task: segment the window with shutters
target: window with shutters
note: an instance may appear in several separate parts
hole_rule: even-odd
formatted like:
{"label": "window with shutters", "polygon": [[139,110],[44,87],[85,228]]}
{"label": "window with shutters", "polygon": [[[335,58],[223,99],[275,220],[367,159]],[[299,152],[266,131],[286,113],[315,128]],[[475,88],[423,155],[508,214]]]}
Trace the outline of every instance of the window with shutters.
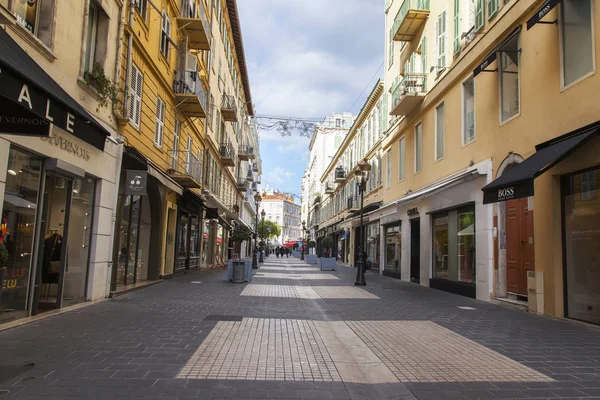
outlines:
{"label": "window with shutters", "polygon": [[422,170],[422,123],[418,123],[415,127],[414,144],[414,169],[416,173]]}
{"label": "window with shutters", "polygon": [[488,16],[488,20],[495,16],[498,10],[498,0],[486,0],[487,2],[487,8]]}
{"label": "window with shutters", "polygon": [[169,52],[170,48],[169,45],[171,40],[170,36],[171,30],[171,22],[168,17],[167,13],[163,9],[162,16],[162,26],[160,46],[160,50],[167,60],[169,60]]}
{"label": "window with shutters", "polygon": [[483,27],[484,25],[484,3],[483,5],[484,0],[475,0],[475,30],[477,31]]}
{"label": "window with shutters", "polygon": [[446,66],[447,39],[446,24],[446,11],[445,11],[438,15],[436,22],[436,66],[438,72],[443,71]]}
{"label": "window with shutters", "polygon": [[154,143],[157,147],[162,148],[163,139],[164,131],[165,109],[165,104],[163,100],[159,97],[157,97],[156,118],[155,130]]}
{"label": "window with shutters", "polygon": [[435,112],[435,161],[439,161],[444,157],[445,153],[445,123],[444,106],[443,102],[437,106]]}
{"label": "window with shutters", "polygon": [[386,189],[392,188],[391,187],[391,177],[392,157],[392,152],[390,148],[387,153],[386,172]]}
{"label": "window with shutters", "polygon": [[421,40],[421,56],[420,54],[422,71],[423,75],[428,73],[427,64],[427,53],[428,49],[427,44],[427,36],[424,35]]}
{"label": "window with shutters", "polygon": [[128,115],[130,123],[138,130],[140,129],[141,110],[142,100],[143,80],[143,76],[139,69],[132,63],[130,82],[129,93],[128,92],[129,100],[129,115]]}
{"label": "window with shutters", "polygon": [[134,0],[134,6],[144,22],[146,21],[147,15],[148,4],[148,0]]}
{"label": "window with shutters", "polygon": [[377,174],[377,186],[380,186],[382,183],[382,169],[383,167],[381,158],[381,154],[378,154],[377,157],[377,167],[378,165]]}
{"label": "window with shutters", "polygon": [[[517,116],[520,111],[520,69],[519,67],[520,51],[512,51],[498,52],[498,75],[500,83],[500,122],[503,123]],[[508,49],[519,48],[519,36],[518,34],[509,41],[517,44],[507,44]]]}
{"label": "window with shutters", "polygon": [[404,180],[405,178],[405,139],[404,137],[399,140],[398,145],[398,180],[399,182]]}
{"label": "window with shutters", "polygon": [[177,169],[179,144],[181,125],[178,119],[175,120],[174,133],[173,141],[172,154],[172,169]]}
{"label": "window with shutters", "polygon": [[393,28],[390,28],[389,32],[389,36],[388,57],[388,64],[389,62],[388,69],[389,67],[390,69],[393,64],[394,58],[394,45],[395,45],[394,41],[394,37]]}
{"label": "window with shutters", "polygon": [[473,77],[471,77],[463,83],[463,126],[462,145],[464,146],[474,141],[475,139],[475,90],[475,82]]}
{"label": "window with shutters", "polygon": [[461,31],[460,26],[461,28],[460,11],[460,0],[454,0],[453,28],[453,54],[456,55],[460,52],[461,48]]}
{"label": "window with shutters", "polygon": [[382,132],[386,132],[388,127],[388,100],[387,93],[384,92],[382,96],[382,100],[381,125]]}
{"label": "window with shutters", "polygon": [[191,162],[192,150],[192,146],[193,144],[191,135],[189,135],[187,140],[186,153],[186,172],[190,175],[191,175],[192,167]]}

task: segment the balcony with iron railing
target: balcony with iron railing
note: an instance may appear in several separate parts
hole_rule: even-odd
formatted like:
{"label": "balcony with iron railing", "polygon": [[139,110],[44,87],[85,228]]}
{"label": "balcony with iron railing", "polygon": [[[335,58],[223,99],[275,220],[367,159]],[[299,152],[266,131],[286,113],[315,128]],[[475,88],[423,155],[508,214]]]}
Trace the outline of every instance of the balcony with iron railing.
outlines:
{"label": "balcony with iron railing", "polygon": [[423,102],[424,98],[427,93],[426,83],[427,79],[427,74],[407,73],[401,80],[396,83],[392,89],[392,106],[390,114],[396,116],[407,115]]}
{"label": "balcony with iron railing", "polygon": [[171,178],[185,188],[201,188],[202,164],[200,160],[190,152],[186,150],[171,150],[170,152],[171,158],[171,168],[167,171]]}
{"label": "balcony with iron railing", "polygon": [[260,166],[259,168],[259,164],[258,162],[254,162],[253,164],[252,162],[252,168],[253,172],[259,172]]}
{"label": "balcony with iron railing", "polygon": [[235,152],[233,146],[231,142],[222,142],[220,145],[220,155],[223,165],[228,166],[235,166],[235,156],[236,158]]}
{"label": "balcony with iron railing", "polygon": [[346,178],[346,172],[344,168],[340,166],[339,166],[335,169],[334,176],[335,180],[333,181],[337,184],[345,182]]}
{"label": "balcony with iron railing", "polygon": [[254,175],[254,174],[251,169],[248,169],[247,172],[246,176],[246,180],[249,182],[253,182],[255,180]]}
{"label": "balcony with iron railing", "polygon": [[330,194],[334,193],[334,184],[333,184],[329,182],[325,182],[324,189],[325,194]]}
{"label": "balcony with iron railing", "polygon": [[238,156],[240,160],[247,161],[251,159],[254,159],[255,155],[254,147],[253,146],[245,145],[239,145],[238,150]]}
{"label": "balcony with iron railing", "polygon": [[198,117],[205,118],[208,107],[208,94],[200,81],[197,71],[183,70],[177,70],[175,74],[175,80],[173,85],[173,89],[175,93],[176,109],[190,117]]}
{"label": "balcony with iron railing", "polygon": [[221,113],[222,117],[225,121],[234,122],[238,122],[237,109],[236,104],[234,96],[223,94],[221,108]]}
{"label": "balcony with iron railing", "polygon": [[210,38],[211,32],[209,20],[206,11],[202,5],[202,1],[198,4],[195,0],[184,0],[180,16],[176,18],[177,27],[182,33],[188,37],[188,48],[195,50],[210,50]]}
{"label": "balcony with iron railing", "polygon": [[356,195],[350,195],[347,200],[347,207],[348,211],[353,212],[359,211],[360,209],[360,196]]}
{"label": "balcony with iron railing", "polygon": [[237,187],[240,192],[246,192],[248,189],[248,180],[244,177],[238,177],[237,180]]}
{"label": "balcony with iron railing", "polygon": [[410,42],[418,38],[418,36],[422,33],[422,29],[428,19],[430,12],[430,0],[404,0],[394,20],[394,23],[392,29],[395,41],[399,41]]}

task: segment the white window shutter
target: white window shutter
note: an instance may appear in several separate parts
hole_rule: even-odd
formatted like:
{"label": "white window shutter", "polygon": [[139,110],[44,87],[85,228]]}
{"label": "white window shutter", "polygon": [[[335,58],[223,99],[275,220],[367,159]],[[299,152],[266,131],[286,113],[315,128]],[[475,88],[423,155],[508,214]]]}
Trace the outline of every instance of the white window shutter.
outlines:
{"label": "white window shutter", "polygon": [[135,126],[135,110],[136,104],[137,86],[137,82],[136,84],[138,74],[137,73],[137,68],[132,64],[130,76],[129,97],[128,102],[129,100],[129,109],[128,116],[133,125]]}

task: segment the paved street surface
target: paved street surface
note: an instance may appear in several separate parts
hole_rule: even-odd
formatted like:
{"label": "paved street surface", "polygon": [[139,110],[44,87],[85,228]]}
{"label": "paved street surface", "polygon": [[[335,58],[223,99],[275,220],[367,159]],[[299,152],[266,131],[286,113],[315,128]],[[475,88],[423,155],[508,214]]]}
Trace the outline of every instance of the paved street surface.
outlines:
{"label": "paved street surface", "polygon": [[10,371],[32,362],[35,366],[0,384],[0,397],[26,399],[213,399],[230,398],[315,399],[515,399],[600,398],[600,328],[529,314],[368,273],[366,288],[354,287],[355,270],[341,267],[324,273],[293,257],[280,259],[270,256],[249,284],[226,283],[224,270],[193,272],[142,290],[0,333],[0,367]]}

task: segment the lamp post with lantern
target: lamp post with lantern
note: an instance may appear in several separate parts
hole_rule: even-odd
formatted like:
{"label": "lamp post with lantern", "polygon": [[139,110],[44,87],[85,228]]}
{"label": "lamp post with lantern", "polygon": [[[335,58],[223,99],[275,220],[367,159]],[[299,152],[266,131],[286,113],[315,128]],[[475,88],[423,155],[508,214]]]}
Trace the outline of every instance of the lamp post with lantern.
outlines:
{"label": "lamp post with lantern", "polygon": [[259,192],[257,190],[254,196],[254,198],[256,206],[256,211],[255,224],[256,230],[254,234],[254,246],[252,264],[252,268],[254,269],[258,269],[257,256],[258,246],[257,248],[258,226],[258,212],[260,203],[262,199]]}
{"label": "lamp post with lantern", "polygon": [[364,245],[363,209],[364,192],[366,191],[366,185],[369,178],[369,174],[371,169],[371,166],[365,159],[359,163],[354,172],[357,180],[357,186],[360,197],[360,209],[359,244],[357,262],[357,275],[355,283],[355,286],[366,286],[365,273]]}
{"label": "lamp post with lantern", "polygon": [[306,238],[305,228],[306,224],[306,222],[304,221],[302,221],[302,243],[301,256],[300,260],[304,260],[305,238]]}
{"label": "lamp post with lantern", "polygon": [[[262,238],[263,244],[265,240],[264,235],[264,219],[266,214],[264,208],[261,212],[261,223],[263,235]],[[264,260],[263,256],[264,250],[260,252],[260,257],[259,262],[264,262]]]}

